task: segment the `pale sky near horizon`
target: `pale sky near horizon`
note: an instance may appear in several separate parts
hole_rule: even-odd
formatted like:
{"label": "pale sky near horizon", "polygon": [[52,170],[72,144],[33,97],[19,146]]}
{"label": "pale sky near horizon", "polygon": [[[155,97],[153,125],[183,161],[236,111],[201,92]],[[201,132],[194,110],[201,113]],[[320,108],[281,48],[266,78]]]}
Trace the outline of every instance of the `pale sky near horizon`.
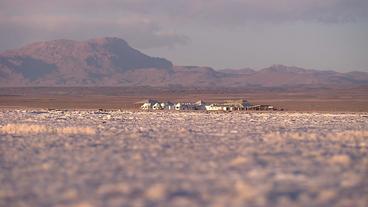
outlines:
{"label": "pale sky near horizon", "polygon": [[229,68],[252,68],[259,69],[275,64],[282,64],[324,70],[351,71],[355,70],[368,71],[368,0],[159,0],[56,0],[52,1],[42,0],[0,0],[0,51],[19,47],[30,42],[57,39],[67,39],[84,40],[96,37],[111,36],[126,39],[129,44],[147,54],[167,58],[177,65],[190,65],[209,66],[216,69]]}

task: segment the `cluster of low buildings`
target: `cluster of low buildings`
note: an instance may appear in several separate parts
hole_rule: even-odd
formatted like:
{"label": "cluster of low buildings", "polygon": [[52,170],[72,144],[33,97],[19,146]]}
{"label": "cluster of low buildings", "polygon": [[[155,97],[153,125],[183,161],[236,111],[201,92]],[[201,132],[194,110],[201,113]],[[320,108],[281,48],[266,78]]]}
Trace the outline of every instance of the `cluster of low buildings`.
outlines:
{"label": "cluster of low buildings", "polygon": [[185,110],[195,110],[218,111],[229,111],[252,110],[275,110],[274,106],[268,105],[253,105],[246,100],[241,99],[237,100],[228,100],[221,103],[206,103],[201,100],[193,103],[189,102],[183,102],[173,103],[169,101],[164,102],[160,102],[152,99],[149,99],[138,103],[142,104],[140,108],[143,110],[178,110],[176,111]]}

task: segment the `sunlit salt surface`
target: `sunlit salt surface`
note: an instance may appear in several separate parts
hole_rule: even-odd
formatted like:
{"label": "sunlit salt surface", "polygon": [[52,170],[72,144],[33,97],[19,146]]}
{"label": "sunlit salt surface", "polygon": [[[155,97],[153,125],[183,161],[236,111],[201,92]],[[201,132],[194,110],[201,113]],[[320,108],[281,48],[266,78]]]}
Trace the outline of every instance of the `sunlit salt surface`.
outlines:
{"label": "sunlit salt surface", "polygon": [[122,206],[367,206],[368,182],[368,113],[290,113],[286,112],[264,113],[147,112],[115,111],[107,112],[93,111],[1,110],[0,118],[0,206],[71,206],[75,207]]}

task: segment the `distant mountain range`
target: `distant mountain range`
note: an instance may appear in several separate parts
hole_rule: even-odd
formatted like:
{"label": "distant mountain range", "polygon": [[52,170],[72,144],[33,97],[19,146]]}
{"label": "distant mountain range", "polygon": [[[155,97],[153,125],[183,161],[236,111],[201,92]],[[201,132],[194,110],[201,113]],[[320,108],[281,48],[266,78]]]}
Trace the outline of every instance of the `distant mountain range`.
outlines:
{"label": "distant mountain range", "polygon": [[148,56],[129,46],[127,42],[118,38],[99,38],[82,42],[67,40],[58,40],[34,43],[21,48],[0,53],[0,87],[25,86],[146,86],[169,87],[293,87],[297,86],[320,87],[334,86],[347,87],[364,86],[368,85],[368,72],[357,72],[341,73],[333,71],[323,71],[306,69],[281,65],[275,65],[258,71],[250,69],[233,69],[215,70],[208,67],[186,66],[175,66],[166,59]]}

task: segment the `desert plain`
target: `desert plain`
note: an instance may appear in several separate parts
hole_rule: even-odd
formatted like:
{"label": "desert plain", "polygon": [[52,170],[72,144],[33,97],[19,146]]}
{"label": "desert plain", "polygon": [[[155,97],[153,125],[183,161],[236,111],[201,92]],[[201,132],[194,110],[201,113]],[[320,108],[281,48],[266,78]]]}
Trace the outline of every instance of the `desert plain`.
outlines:
{"label": "desert plain", "polygon": [[[62,207],[137,206],[235,206],[283,206],[368,206],[368,100],[366,88],[342,89],[198,89],[122,88],[111,87],[99,88],[54,88],[41,87],[37,88],[0,88],[0,206],[12,207],[31,206],[43,207],[54,206]],[[152,112],[140,111],[136,102],[149,98],[165,101],[196,101],[200,99],[213,102],[229,99],[244,98],[255,104],[271,104],[285,111],[259,112],[242,111],[229,113],[197,111],[158,111]]]}
{"label": "desert plain", "polygon": [[124,206],[297,206],[367,206],[368,182],[368,113],[338,112],[243,112],[221,113],[191,112],[150,112],[119,110],[52,110],[30,109],[1,109],[0,117],[0,206],[32,206],[45,207],[50,206],[73,207]]}
{"label": "desert plain", "polygon": [[14,87],[6,87],[0,88],[0,108],[14,108],[19,109],[26,108],[35,109],[33,108],[43,109],[47,108],[56,109],[75,109],[84,110],[84,109],[137,110],[141,105],[136,103],[146,99],[155,99],[161,101],[184,102],[195,102],[199,100],[215,103],[231,99],[245,99],[249,101],[253,104],[270,104],[280,109],[284,109],[287,111],[310,112],[368,112],[368,87],[364,86],[360,87],[349,88],[293,87],[268,88],[260,87],[234,88],[188,88],[174,87],[170,88],[146,87],[139,86],[135,87]]}

